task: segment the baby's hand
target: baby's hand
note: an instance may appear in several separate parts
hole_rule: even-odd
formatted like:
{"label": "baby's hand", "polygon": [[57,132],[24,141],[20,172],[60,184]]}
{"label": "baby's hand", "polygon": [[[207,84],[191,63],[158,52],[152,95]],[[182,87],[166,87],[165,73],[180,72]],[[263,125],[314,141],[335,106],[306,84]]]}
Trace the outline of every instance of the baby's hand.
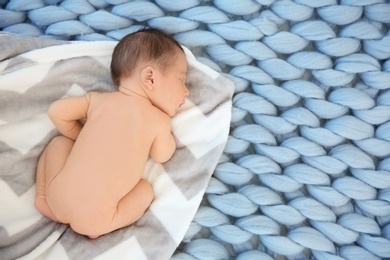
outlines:
{"label": "baby's hand", "polygon": [[154,140],[154,141],[150,150],[150,155],[153,160],[160,163],[163,163],[169,160],[172,156],[176,149],[176,143],[172,134],[171,129],[171,121],[169,117],[168,117],[162,122],[161,127],[159,133]]}
{"label": "baby's hand", "polygon": [[89,103],[89,99],[85,96],[81,97],[76,97],[63,99],[55,101],[50,106],[48,110],[48,114],[50,118],[58,130],[65,136],[75,141],[82,130],[83,126],[79,121],[81,119],[87,118],[87,114]]}

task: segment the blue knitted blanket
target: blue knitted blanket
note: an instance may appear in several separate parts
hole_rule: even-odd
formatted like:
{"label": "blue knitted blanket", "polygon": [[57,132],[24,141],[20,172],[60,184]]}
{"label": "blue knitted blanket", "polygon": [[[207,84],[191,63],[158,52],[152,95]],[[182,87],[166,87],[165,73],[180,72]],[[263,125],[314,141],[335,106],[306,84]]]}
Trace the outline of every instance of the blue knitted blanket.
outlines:
{"label": "blue knitted blanket", "polygon": [[0,0],[0,30],[24,35],[67,40],[117,40],[145,25],[163,30],[191,49],[199,61],[222,73],[235,83],[231,128],[229,139],[220,163],[217,167],[202,202],[184,239],[172,259],[390,259],[390,17],[390,2],[385,0],[232,0],[140,1],[118,0]]}

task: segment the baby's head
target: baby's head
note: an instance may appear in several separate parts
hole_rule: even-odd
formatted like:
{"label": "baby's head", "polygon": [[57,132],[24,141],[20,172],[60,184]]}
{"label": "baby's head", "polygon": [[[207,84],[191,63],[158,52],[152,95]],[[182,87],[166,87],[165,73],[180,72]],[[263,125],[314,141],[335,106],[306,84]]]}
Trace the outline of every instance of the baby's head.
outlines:
{"label": "baby's head", "polygon": [[[183,50],[179,43],[171,37],[156,29],[144,29],[137,32],[127,35],[118,43],[113,52],[111,64],[111,74],[114,84],[118,87],[122,86],[127,78],[142,75],[143,80],[147,80],[150,75],[150,85],[146,84],[153,92],[148,92],[152,103],[171,116],[175,113],[163,103],[173,103],[174,106],[180,106],[184,101],[184,97],[188,96],[189,92],[185,85],[187,66],[186,58]],[[177,94],[177,100],[168,97]]]}

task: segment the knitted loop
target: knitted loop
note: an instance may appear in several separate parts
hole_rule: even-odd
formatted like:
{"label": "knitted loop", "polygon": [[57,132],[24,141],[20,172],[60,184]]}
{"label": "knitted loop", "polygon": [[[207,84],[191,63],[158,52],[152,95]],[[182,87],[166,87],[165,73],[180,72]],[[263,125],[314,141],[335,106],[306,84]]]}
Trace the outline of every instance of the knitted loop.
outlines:
{"label": "knitted loop", "polygon": [[357,168],[370,169],[374,169],[374,163],[371,158],[359,149],[353,146],[354,145],[350,145],[346,144],[348,145],[341,145],[337,147],[336,147],[330,151],[330,155],[344,162],[350,166],[350,167]]}
{"label": "knitted loop", "polygon": [[357,232],[375,235],[379,235],[381,231],[378,225],[374,220],[356,213],[349,213],[344,215],[343,215],[339,218],[338,223],[339,224],[344,227]]}
{"label": "knitted loop", "polygon": [[370,56],[365,54],[353,54],[340,58],[336,61],[336,66],[334,67],[338,70],[343,71],[350,73],[361,73],[371,71],[377,71],[381,69],[379,62],[377,60]]}
{"label": "knitted loop", "polygon": [[339,135],[352,140],[359,140],[371,137],[374,135],[374,129],[371,125],[364,122],[356,118],[351,116],[346,115],[341,117],[330,120],[326,123],[325,127],[331,131]]}
{"label": "knitted loop", "polygon": [[316,156],[325,155],[325,150],[320,146],[302,137],[293,137],[288,139],[281,143],[282,148],[283,147],[287,147],[298,152],[299,153],[303,156]]}
{"label": "knitted loop", "polygon": [[338,244],[350,244],[356,242],[357,238],[358,238],[359,234],[358,232],[347,229],[341,226],[331,222],[317,221],[312,221],[310,222],[313,227],[317,229],[326,236],[332,241]]}
{"label": "knitted loop", "polygon": [[37,24],[39,26],[45,27],[53,23],[54,23],[67,20],[71,20],[77,17],[77,14],[64,8],[55,6],[47,6],[37,9],[35,9],[30,12],[29,13],[29,17],[33,23]]}
{"label": "knitted loop", "polygon": [[390,206],[388,201],[380,200],[357,200],[356,203],[359,208],[365,212],[372,215],[377,216],[388,216],[390,213]]}
{"label": "knitted loop", "polygon": [[5,28],[5,29],[10,26],[15,25],[19,23],[21,23],[25,21],[26,17],[25,13],[21,12],[12,11],[10,10],[6,10],[0,9],[0,27]]}
{"label": "knitted loop", "polygon": [[274,83],[273,79],[267,74],[262,70],[254,66],[246,65],[242,66],[237,66],[230,71],[230,74],[249,80],[255,83],[262,84],[270,84]]}
{"label": "knitted loop", "polygon": [[298,35],[288,32],[279,32],[277,33],[272,35],[268,37],[265,37],[263,41],[267,46],[276,51],[280,53],[287,53],[285,54],[293,53],[299,51],[300,51],[306,47],[308,43],[308,41]]}
{"label": "knitted loop", "polygon": [[306,184],[319,185],[330,185],[330,180],[327,174],[317,169],[307,165],[303,164],[296,164],[294,165],[289,166],[284,170],[284,174],[299,182]]}
{"label": "knitted loop", "polygon": [[280,223],[286,225],[297,225],[302,223],[305,219],[305,217],[298,211],[292,207],[285,205],[277,205],[273,206],[260,206],[262,213],[270,217]]}
{"label": "knitted loop", "polygon": [[67,21],[62,21],[52,24],[46,29],[45,33],[50,34],[57,35],[72,36],[77,35],[81,32],[83,34],[89,34],[93,32],[93,30],[82,22],[75,20],[71,20]]}
{"label": "knitted loop", "polygon": [[303,21],[305,22],[298,23],[291,28],[291,32],[300,36],[308,40],[312,40],[316,41],[323,40],[336,37],[335,33],[331,28],[329,25],[324,22],[320,21]]}
{"label": "knitted loop", "polygon": [[333,5],[329,6],[323,7],[317,9],[317,11],[320,17],[326,21],[332,23],[332,24],[343,25],[349,24],[359,19],[360,19],[361,16],[363,12],[363,8],[361,7],[356,6],[340,5]]}
{"label": "knitted loop", "polygon": [[219,164],[215,170],[215,177],[216,177],[225,183],[233,185],[235,184],[240,185],[244,184],[248,182],[252,179],[253,176],[254,175],[244,168],[238,166],[238,165],[228,162],[226,163]]}
{"label": "knitted loop", "polygon": [[311,82],[303,80],[291,80],[293,81],[288,81],[283,83],[281,87],[304,98],[308,98],[325,99],[325,91],[317,85]]}
{"label": "knitted loop", "polygon": [[229,259],[229,255],[226,249],[219,243],[213,240],[207,239],[198,239],[189,243],[184,250],[187,253],[194,256],[195,258],[200,259]]}
{"label": "knitted loop", "polygon": [[351,83],[354,78],[354,74],[352,74],[332,69],[328,69],[324,70],[316,70],[312,71],[314,77],[324,85],[327,86],[342,86]]}
{"label": "knitted loop", "polygon": [[299,244],[311,249],[324,251],[326,252],[335,253],[335,249],[334,244],[321,233],[318,231],[312,228],[308,227],[300,227],[291,231],[288,235],[289,238],[293,241]]}
{"label": "knitted loop", "polygon": [[[129,26],[132,25],[132,21],[128,19],[118,16],[112,14],[102,10],[101,10],[85,15],[81,16],[80,19],[81,21],[95,29],[98,30],[108,31],[117,28],[121,29]],[[109,21],[109,23],[106,22]]]}
{"label": "knitted loop", "polygon": [[256,123],[265,127],[273,133],[276,134],[285,134],[293,132],[297,127],[296,125],[290,123],[286,120],[280,117],[264,115],[259,114],[255,114],[254,116],[253,114],[253,118]]}
{"label": "knitted loop", "polygon": [[210,228],[210,231],[217,237],[223,241],[228,243],[237,244],[243,243],[247,241],[251,238],[252,234],[249,232],[243,230],[233,225],[222,225]]}
{"label": "knitted loop", "polygon": [[388,15],[390,12],[390,6],[387,4],[374,4],[365,7],[365,16],[369,19],[380,22],[386,23],[390,23],[390,18]]}
{"label": "knitted loop", "polygon": [[330,187],[317,186],[313,185],[308,185],[307,187],[310,194],[312,196],[316,199],[322,203],[331,207],[337,207],[345,205],[349,200],[349,197],[346,196],[339,192],[335,189]]}
{"label": "knitted loop", "polygon": [[243,109],[253,114],[259,114],[257,113],[275,115],[276,113],[276,109],[274,105],[263,98],[259,96],[248,93],[241,93],[237,95],[236,95],[233,100],[235,106],[239,108]]}
{"label": "knitted loop", "polygon": [[252,250],[254,251],[247,251],[238,255],[236,259],[238,260],[255,259],[272,260],[273,258],[266,254],[258,251]]}
{"label": "knitted loop", "polygon": [[305,247],[301,245],[290,240],[289,238],[281,236],[273,236],[265,235],[260,237],[262,243],[268,248],[274,252],[281,255],[295,255],[301,253],[305,248]]}
{"label": "knitted loop", "polygon": [[263,127],[255,124],[251,124],[253,125],[243,125],[236,128],[232,133],[234,137],[246,140],[252,143],[262,143],[271,145],[275,145],[276,141],[273,135]]}
{"label": "knitted loop", "polygon": [[298,198],[292,201],[288,204],[298,210],[301,214],[308,218],[312,220],[321,221],[325,221],[334,222],[336,221],[336,217],[332,210],[331,210],[324,205],[317,201],[313,199],[309,198]]}
{"label": "knitted loop", "polygon": [[372,98],[362,91],[352,88],[342,88],[332,91],[329,95],[329,101],[354,109],[360,110],[363,109],[370,109],[374,107],[375,106],[375,102]]}
{"label": "knitted loop", "polygon": [[230,193],[223,195],[208,195],[208,199],[211,205],[216,208],[228,215],[239,217],[249,215],[255,212],[257,208],[255,204],[250,201],[244,196],[240,194],[236,193]]}
{"label": "knitted loop", "polygon": [[[157,6],[155,4],[147,2],[134,1],[134,2],[125,3],[120,5],[116,5],[112,10],[112,13],[121,16],[136,20],[137,21],[144,21],[153,18],[159,17],[164,15],[163,11]],[[143,12],[144,9],[148,10],[148,12]]]}
{"label": "knitted loop", "polygon": [[281,175],[267,174],[263,174],[259,176],[261,181],[267,186],[270,188],[280,192],[294,192],[300,189],[303,185],[300,183],[287,176]]}
{"label": "knitted loop", "polygon": [[253,41],[258,40],[263,36],[262,33],[253,26],[247,22],[243,21],[233,21],[233,22],[218,24],[210,24],[209,26],[210,30],[217,33],[225,39],[227,40],[234,41]]}
{"label": "knitted loop", "polygon": [[280,232],[280,228],[278,224],[273,220],[272,219],[265,216],[249,216],[247,217],[241,218],[237,220],[236,225],[244,230],[250,231],[254,234],[263,235],[278,235]]}
{"label": "knitted loop", "polygon": [[278,57],[277,56],[277,55],[273,50],[269,48],[264,44],[258,41],[241,41],[235,45],[235,49],[248,55],[255,59],[260,60],[265,60]]}
{"label": "knitted loop", "polygon": [[339,145],[345,141],[345,138],[342,137],[324,128],[314,128],[306,126],[301,126],[300,129],[301,135],[307,139],[312,141],[323,146],[327,147]]}
{"label": "knitted loop", "polygon": [[[225,43],[225,42],[221,37],[214,33],[206,31],[196,30],[192,30],[194,31],[189,31],[177,34],[175,37],[176,39],[177,40],[189,47],[196,46],[197,46],[220,45]],[[195,24],[193,25],[198,24],[195,22],[191,22]]]}
{"label": "knitted loop", "polygon": [[254,1],[249,0],[245,0],[234,2],[227,0],[215,0],[214,3],[216,6],[222,10],[231,14],[238,15],[247,15],[256,12],[261,8],[260,4]]}
{"label": "knitted loop", "polygon": [[260,206],[274,205],[278,204],[282,204],[283,202],[280,196],[275,192],[270,189],[265,187],[261,187],[253,185],[248,185],[237,191],[241,194],[244,195],[254,203],[255,203]]}
{"label": "knitted loop", "polygon": [[220,44],[222,45],[215,45],[207,47],[206,50],[209,55],[216,60],[224,63],[225,64],[232,66],[236,66],[243,65],[250,63],[252,60],[252,58],[245,54],[236,50],[228,45],[224,44]]}
{"label": "knitted loop", "polygon": [[287,20],[296,21],[303,21],[311,17],[313,13],[313,8],[303,5],[297,4],[293,2],[289,1],[278,1],[273,4],[271,8],[277,15]]}
{"label": "knitted loop", "polygon": [[156,3],[163,8],[169,11],[180,11],[185,10],[196,6],[201,2],[198,0],[189,0],[185,1],[175,2],[168,0],[156,0]]}
{"label": "knitted loop", "polygon": [[340,57],[348,55],[354,53],[360,49],[361,48],[361,44],[359,40],[358,39],[348,38],[335,38],[316,42],[316,46],[318,50],[327,55],[336,57]]}
{"label": "knitted loop", "polygon": [[309,109],[312,112],[319,117],[325,119],[329,119],[338,118],[348,113],[349,109],[345,106],[330,102],[325,100],[317,99],[312,99],[310,98],[305,100],[304,104],[305,108]]}
{"label": "knitted loop", "polygon": [[335,189],[351,198],[359,200],[365,200],[374,199],[376,196],[376,190],[372,187],[357,179],[350,177],[344,177],[336,180],[332,185]]}
{"label": "knitted loop", "polygon": [[367,138],[369,139],[359,140],[355,141],[354,144],[369,154],[374,155],[372,156],[384,157],[389,155],[390,153],[390,142],[383,140],[375,138]]}
{"label": "knitted loop", "polygon": [[358,258],[365,259],[372,259],[379,260],[382,258],[376,256],[370,252],[358,246],[342,246],[340,250],[340,255],[346,259],[360,259]]}
{"label": "knitted loop", "polygon": [[274,78],[282,80],[291,80],[300,78],[303,76],[304,70],[293,66],[289,63],[283,60],[279,59],[268,59],[270,60],[260,61],[258,63],[260,68],[261,68]]}
{"label": "knitted loop", "polygon": [[384,36],[384,37],[378,40],[370,40],[364,41],[364,51],[376,58],[379,59],[388,59],[390,56],[390,51],[388,47],[390,42],[390,36]]}
{"label": "knitted loop", "polygon": [[40,8],[44,6],[44,4],[42,1],[38,0],[34,0],[23,2],[24,1],[10,0],[7,5],[7,9],[17,11],[26,11],[35,9]]}
{"label": "knitted loop", "polygon": [[180,17],[191,20],[202,22],[209,24],[216,23],[221,23],[228,22],[229,20],[228,16],[214,7],[208,6],[199,6],[183,11],[180,15]]}
{"label": "knitted loop", "polygon": [[331,60],[328,56],[318,53],[314,52],[298,52],[296,53],[291,55],[287,60],[288,62],[296,67],[298,67],[304,69],[326,69],[330,68],[334,65],[333,64]]}
{"label": "knitted loop", "polygon": [[279,174],[281,173],[281,169],[279,165],[270,159],[266,157],[252,154],[252,155],[243,156],[238,161],[237,159],[237,164],[247,169],[256,174],[271,173]]}
{"label": "knitted loop", "polygon": [[298,97],[292,93],[274,85],[263,85],[253,84],[252,88],[253,88],[254,92],[259,95],[262,96],[273,103],[274,105],[283,107],[292,106],[298,103],[299,101],[299,97]]}
{"label": "knitted loop", "polygon": [[308,110],[302,107],[295,107],[297,108],[293,108],[286,111],[281,114],[281,117],[285,119],[289,122],[296,125],[305,125],[313,127],[317,127],[321,124],[320,123],[317,117],[312,113]]}
{"label": "knitted loop", "polygon": [[95,9],[88,1],[82,0],[66,0],[62,2],[60,6],[76,14],[87,14],[91,13],[95,11]]}
{"label": "knitted loop", "polygon": [[390,257],[390,241],[384,238],[380,237],[373,236],[367,235],[362,234],[358,240],[358,244],[365,248],[369,251],[383,258],[387,258]]}
{"label": "knitted loop", "polygon": [[[163,17],[158,17],[148,20],[148,25],[154,28],[159,29],[166,32],[167,33],[172,34],[176,34],[176,33],[189,31],[195,29],[199,26],[198,22],[191,21],[184,19],[176,17],[173,17],[165,16]],[[220,44],[224,42],[222,41],[217,43]],[[184,43],[182,40],[178,39],[179,41]],[[202,45],[200,44],[198,45],[194,45],[197,46]],[[191,45],[186,45],[189,46]]]}
{"label": "knitted loop", "polygon": [[346,26],[340,31],[340,35],[341,37],[345,37],[354,38],[362,40],[376,39],[380,39],[382,37],[382,33],[372,24],[366,21],[362,20],[363,21],[358,21]]}

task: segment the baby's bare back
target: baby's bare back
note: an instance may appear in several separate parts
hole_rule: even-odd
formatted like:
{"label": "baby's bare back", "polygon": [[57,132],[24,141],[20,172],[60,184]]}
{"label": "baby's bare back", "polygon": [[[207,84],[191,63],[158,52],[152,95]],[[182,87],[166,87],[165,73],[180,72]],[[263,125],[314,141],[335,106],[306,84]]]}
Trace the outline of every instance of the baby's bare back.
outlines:
{"label": "baby's bare back", "polygon": [[118,92],[105,94],[92,93],[89,100],[88,117],[84,126],[74,144],[71,152],[63,169],[49,185],[47,197],[55,201],[49,201],[54,205],[53,212],[58,207],[62,215],[72,214],[72,216],[60,216],[66,221],[91,212],[105,214],[115,211],[119,201],[138,183],[143,174],[152,144],[158,133],[158,118],[162,112],[138,97],[127,96]]}

